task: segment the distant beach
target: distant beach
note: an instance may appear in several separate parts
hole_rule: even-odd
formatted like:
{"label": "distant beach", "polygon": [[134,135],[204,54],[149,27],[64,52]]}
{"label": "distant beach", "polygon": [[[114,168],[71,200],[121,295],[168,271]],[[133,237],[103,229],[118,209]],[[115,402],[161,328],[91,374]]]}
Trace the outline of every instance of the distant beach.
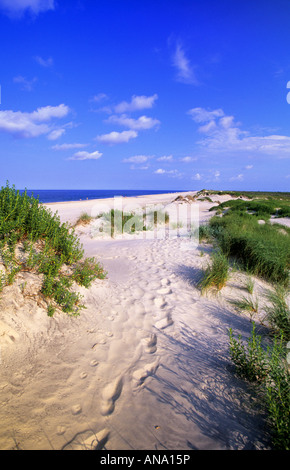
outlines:
{"label": "distant beach", "polygon": [[[103,199],[111,198],[116,196],[129,197],[133,197],[147,195],[154,195],[166,193],[178,193],[181,191],[173,190],[147,190],[137,189],[133,190],[121,189],[99,190],[87,190],[53,189],[27,189],[27,193],[30,197],[32,194],[35,198],[39,198],[40,203],[74,202],[82,200]],[[22,193],[25,191],[24,189],[19,191]]]}

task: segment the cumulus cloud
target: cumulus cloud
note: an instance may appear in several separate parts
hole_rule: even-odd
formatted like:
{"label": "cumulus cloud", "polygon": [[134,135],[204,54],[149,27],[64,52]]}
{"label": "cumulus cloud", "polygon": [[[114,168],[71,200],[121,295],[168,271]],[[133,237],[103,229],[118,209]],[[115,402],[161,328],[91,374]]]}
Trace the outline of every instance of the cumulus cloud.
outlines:
{"label": "cumulus cloud", "polygon": [[148,117],[144,115],[139,117],[138,119],[134,119],[129,117],[125,114],[120,115],[122,116],[111,115],[107,120],[107,122],[112,123],[119,124],[119,125],[128,127],[129,129],[138,130],[143,130],[150,129],[154,127],[159,126],[160,122],[159,120]]}
{"label": "cumulus cloud", "polygon": [[222,109],[218,109],[211,111],[205,109],[203,108],[197,107],[192,109],[191,109],[186,113],[191,116],[193,120],[199,123],[211,121],[217,118],[217,117],[221,117],[224,116],[224,112]]}
{"label": "cumulus cloud", "polygon": [[192,178],[193,180],[197,180],[198,181],[202,179],[201,175],[198,173],[196,173]]}
{"label": "cumulus cloud", "polygon": [[119,114],[136,111],[144,109],[148,109],[153,107],[154,104],[158,97],[158,96],[159,95],[155,94],[151,96],[145,96],[143,95],[139,96],[133,95],[130,102],[128,102],[124,101],[115,106],[114,109],[115,113]]}
{"label": "cumulus cloud", "polygon": [[248,131],[244,131],[240,128],[240,124],[235,122],[234,116],[227,116],[222,109],[218,109],[211,111],[206,110],[202,108],[194,108],[187,112],[195,122],[202,124],[197,130],[204,135],[203,139],[197,142],[205,148],[212,151],[233,152],[247,152],[272,155],[279,157],[289,157],[290,153],[290,137],[282,135],[269,135],[265,136],[255,135],[251,135]]}
{"label": "cumulus cloud", "polygon": [[37,137],[41,135],[49,135],[50,137],[55,130],[54,126],[50,122],[55,118],[59,119],[65,117],[70,111],[66,105],[62,104],[54,107],[52,106],[48,106],[40,108],[30,113],[18,111],[4,110],[6,111],[0,111],[0,131],[8,133],[16,137],[23,138],[28,138]]}
{"label": "cumulus cloud", "polygon": [[28,11],[33,14],[36,15],[43,12],[50,10],[54,10],[55,6],[55,0],[0,0],[0,9],[10,16],[14,17],[21,16],[24,12]]}
{"label": "cumulus cloud", "polygon": [[80,161],[87,160],[95,160],[99,159],[102,155],[103,154],[98,151],[91,152],[83,151],[78,151],[80,152],[76,152],[73,156],[68,159],[71,160],[76,160]]}
{"label": "cumulus cloud", "polygon": [[97,140],[102,143],[106,144],[111,145],[122,143],[126,143],[131,139],[136,138],[139,134],[135,131],[132,130],[128,131],[118,132],[114,131],[110,133],[97,136]]}

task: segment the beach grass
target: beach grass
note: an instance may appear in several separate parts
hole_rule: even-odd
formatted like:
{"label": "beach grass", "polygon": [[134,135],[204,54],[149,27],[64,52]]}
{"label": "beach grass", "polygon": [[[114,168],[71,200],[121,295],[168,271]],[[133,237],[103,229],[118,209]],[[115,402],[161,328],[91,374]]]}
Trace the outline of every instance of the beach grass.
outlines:
{"label": "beach grass", "polygon": [[256,333],[256,326],[253,321],[252,333],[245,344],[242,339],[240,334],[237,338],[233,335],[232,329],[229,329],[229,349],[231,358],[235,365],[238,375],[246,380],[255,384],[257,388],[257,393],[263,406],[267,412],[271,433],[272,442],[275,450],[290,450],[290,376],[286,359],[285,342],[283,336],[276,336],[271,346],[263,347],[262,342],[262,337]]}
{"label": "beach grass", "polygon": [[223,253],[229,256],[235,257],[246,271],[259,276],[271,282],[282,284],[287,286],[289,282],[290,252],[290,230],[286,227],[282,234],[280,225],[266,223],[260,226],[257,218],[243,212],[228,213],[220,217],[215,216],[211,218],[209,224],[211,231],[218,243]]}
{"label": "beach grass", "polygon": [[229,263],[227,257],[221,252],[219,251],[214,253],[211,257],[211,262],[206,269],[204,273],[203,277],[198,284],[202,292],[206,291],[210,288],[214,288],[218,290],[225,286],[228,279],[229,267]]}
{"label": "beach grass", "polygon": [[90,223],[93,219],[88,213],[84,212],[85,213],[82,213],[75,223],[74,225],[75,227],[79,225],[86,225]]}
{"label": "beach grass", "polygon": [[79,240],[74,231],[68,224],[61,223],[60,218],[42,205],[33,196],[28,196],[26,191],[22,194],[8,183],[0,189],[0,248],[1,262],[4,267],[4,272],[1,277],[1,289],[13,283],[18,273],[22,271],[30,271],[45,275],[41,291],[46,299],[50,316],[57,306],[67,313],[76,314],[83,308],[80,295],[72,290],[73,281],[88,288],[95,279],[105,277],[105,273],[101,265],[94,259],[84,260],[84,252]]}

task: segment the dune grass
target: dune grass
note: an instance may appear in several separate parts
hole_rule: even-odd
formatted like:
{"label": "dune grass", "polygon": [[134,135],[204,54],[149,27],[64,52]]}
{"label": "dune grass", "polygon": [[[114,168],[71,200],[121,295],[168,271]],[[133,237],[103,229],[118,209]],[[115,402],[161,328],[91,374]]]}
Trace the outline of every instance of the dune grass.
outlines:
{"label": "dune grass", "polygon": [[214,217],[210,219],[209,225],[223,253],[236,258],[244,269],[269,281],[287,286],[289,282],[290,252],[290,230],[285,227],[285,233],[281,233],[279,225],[266,224],[262,225],[258,224],[257,218],[251,215],[240,212],[241,213],[228,213],[221,217]]}
{"label": "dune grass", "polygon": [[211,211],[228,209],[228,212],[252,213],[257,218],[265,220],[269,220],[271,216],[278,217],[290,217],[290,201],[286,198],[282,200],[275,198],[263,198],[265,199],[244,200],[238,199],[234,199],[221,203],[217,206],[211,207]]}
{"label": "dune grass", "polygon": [[59,217],[43,206],[32,196],[28,196],[26,191],[22,195],[7,183],[0,191],[0,260],[4,267],[4,272],[1,276],[1,289],[13,283],[19,271],[29,271],[45,275],[41,291],[47,302],[49,316],[53,313],[57,307],[68,313],[77,314],[84,306],[81,302],[81,296],[72,290],[73,281],[88,288],[95,278],[104,278],[105,273],[101,265],[94,259],[84,260],[84,251],[73,229],[67,224],[61,223]]}
{"label": "dune grass", "polygon": [[169,214],[160,210],[153,210],[147,213],[141,214],[130,212],[127,213],[116,209],[111,209],[111,211],[104,213],[99,214],[98,218],[102,218],[107,223],[110,233],[112,237],[116,234],[128,233],[134,234],[132,233],[143,231],[147,231],[152,229],[160,224],[167,224],[169,221]]}
{"label": "dune grass", "polygon": [[259,305],[258,299],[256,298],[243,296],[239,299],[232,300],[231,303],[235,306],[237,310],[240,310],[245,311],[249,313],[251,320],[255,314],[258,313]]}
{"label": "dune grass", "polygon": [[262,337],[256,334],[256,329],[254,321],[252,332],[246,344],[242,341],[241,335],[235,338],[231,328],[229,331],[229,349],[231,358],[235,365],[237,373],[243,378],[256,385],[258,394],[264,407],[268,414],[268,418],[272,437],[272,442],[275,450],[290,450],[290,376],[286,360],[285,343],[283,336],[276,336],[272,345],[266,348],[262,346]]}
{"label": "dune grass", "polygon": [[75,227],[79,225],[86,225],[90,223],[93,219],[90,215],[84,212],[85,213],[82,213],[75,223],[74,225]]}
{"label": "dune grass", "polygon": [[267,298],[270,304],[266,308],[267,317],[273,329],[279,333],[282,334],[286,341],[290,341],[290,311],[289,306],[287,303],[287,299],[288,290],[282,286],[276,285],[273,291],[269,291]]}
{"label": "dune grass", "polygon": [[211,262],[208,266],[204,273],[203,277],[198,284],[202,292],[204,292],[210,288],[214,288],[218,290],[222,289],[226,284],[228,277],[229,267],[229,263],[227,258],[222,252],[218,251],[213,254],[211,258]]}

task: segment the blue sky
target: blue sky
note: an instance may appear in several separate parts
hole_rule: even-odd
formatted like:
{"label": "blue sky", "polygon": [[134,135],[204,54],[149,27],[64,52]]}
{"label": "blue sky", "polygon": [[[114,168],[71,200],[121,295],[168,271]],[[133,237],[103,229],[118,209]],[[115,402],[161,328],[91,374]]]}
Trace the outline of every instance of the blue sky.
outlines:
{"label": "blue sky", "polygon": [[290,191],[290,2],[286,0],[202,0],[137,0],[0,0],[0,77],[1,93],[0,116],[0,185],[8,180],[18,188],[39,189],[158,189],[162,190],[229,189]]}

